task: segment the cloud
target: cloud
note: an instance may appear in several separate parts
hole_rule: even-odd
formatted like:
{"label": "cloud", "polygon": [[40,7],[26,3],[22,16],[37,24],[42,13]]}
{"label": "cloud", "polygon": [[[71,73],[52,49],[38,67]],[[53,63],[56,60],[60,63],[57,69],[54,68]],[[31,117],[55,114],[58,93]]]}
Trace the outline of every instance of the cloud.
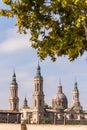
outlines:
{"label": "cloud", "polygon": [[5,32],[6,38],[5,40],[0,43],[0,53],[10,53],[8,54],[13,53],[20,51],[30,49],[29,36],[31,35],[27,34],[29,35],[18,34],[14,28],[12,29],[11,29]]}

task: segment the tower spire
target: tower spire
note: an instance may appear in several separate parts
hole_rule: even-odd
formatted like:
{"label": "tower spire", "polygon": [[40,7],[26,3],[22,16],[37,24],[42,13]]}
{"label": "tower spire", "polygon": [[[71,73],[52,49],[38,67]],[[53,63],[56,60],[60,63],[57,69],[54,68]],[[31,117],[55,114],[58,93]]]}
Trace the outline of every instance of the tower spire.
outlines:
{"label": "tower spire", "polygon": [[75,78],[74,89],[74,90],[78,90],[77,83],[77,82]]}
{"label": "tower spire", "polygon": [[59,78],[59,85],[61,85],[61,78]]}
{"label": "tower spire", "polygon": [[17,84],[16,79],[15,68],[13,71],[12,82],[12,84],[16,85]]}
{"label": "tower spire", "polygon": [[37,77],[41,77],[41,69],[39,64],[39,60],[38,59],[38,63],[36,75]]}
{"label": "tower spire", "polygon": [[28,108],[28,105],[26,95],[25,97],[23,107],[24,108]]}
{"label": "tower spire", "polygon": [[14,111],[18,111],[19,109],[19,103],[18,90],[18,85],[16,81],[16,77],[15,70],[13,72],[12,81],[10,85],[10,96],[9,100],[10,104],[10,110]]}
{"label": "tower spire", "polygon": [[62,93],[62,90],[61,79],[59,79],[59,84],[58,89],[58,93]]}

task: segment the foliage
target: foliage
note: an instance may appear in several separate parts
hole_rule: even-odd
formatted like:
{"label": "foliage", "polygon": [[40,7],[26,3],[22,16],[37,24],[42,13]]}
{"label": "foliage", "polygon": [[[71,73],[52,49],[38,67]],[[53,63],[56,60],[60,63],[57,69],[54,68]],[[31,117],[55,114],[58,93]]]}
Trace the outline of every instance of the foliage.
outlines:
{"label": "foliage", "polygon": [[66,120],[66,125],[87,125],[87,120],[83,119],[81,120]]}
{"label": "foliage", "polygon": [[21,123],[25,125],[26,124],[28,124],[28,119],[25,120]]}
{"label": "foliage", "polygon": [[7,123],[7,121],[5,120],[0,119],[0,123]]}
{"label": "foliage", "polygon": [[46,117],[42,118],[40,118],[40,124],[51,124],[51,119],[50,119]]}
{"label": "foliage", "polygon": [[84,53],[84,51],[87,51],[87,0],[2,0],[4,4],[5,4],[10,8],[6,9],[1,9],[0,14],[2,16],[13,17],[15,16],[17,21],[16,25],[18,26],[18,29],[20,33],[24,33],[25,35],[29,30],[32,37],[30,38],[32,47],[36,49],[37,51],[38,56],[42,59],[47,58],[45,57],[50,56],[53,61],[55,61],[57,56],[68,55],[68,57],[71,61],[73,60]]}

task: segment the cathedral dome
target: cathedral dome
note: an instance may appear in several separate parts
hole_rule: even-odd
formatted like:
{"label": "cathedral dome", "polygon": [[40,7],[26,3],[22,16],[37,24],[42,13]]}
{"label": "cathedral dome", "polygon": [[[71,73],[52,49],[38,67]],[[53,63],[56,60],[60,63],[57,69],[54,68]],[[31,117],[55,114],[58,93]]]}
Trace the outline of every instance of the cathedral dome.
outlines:
{"label": "cathedral dome", "polygon": [[62,99],[66,99],[66,95],[65,97],[64,93],[58,93],[52,98],[54,99],[58,100],[57,101]]}
{"label": "cathedral dome", "polygon": [[58,87],[58,91],[54,97],[53,96],[52,103],[52,107],[55,109],[66,109],[67,107],[67,103],[68,105],[67,99],[65,95],[62,91],[62,88],[61,83]]}

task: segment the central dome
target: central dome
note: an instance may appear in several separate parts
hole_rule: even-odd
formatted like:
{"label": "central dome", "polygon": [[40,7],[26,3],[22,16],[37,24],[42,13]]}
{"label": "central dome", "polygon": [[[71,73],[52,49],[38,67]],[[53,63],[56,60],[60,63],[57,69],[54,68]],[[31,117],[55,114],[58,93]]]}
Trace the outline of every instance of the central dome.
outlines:
{"label": "central dome", "polygon": [[62,91],[62,86],[63,85],[59,84],[57,93],[56,94],[53,98],[52,101],[52,105],[53,109],[66,109],[67,107],[67,103],[68,105],[67,99],[65,95]]}

